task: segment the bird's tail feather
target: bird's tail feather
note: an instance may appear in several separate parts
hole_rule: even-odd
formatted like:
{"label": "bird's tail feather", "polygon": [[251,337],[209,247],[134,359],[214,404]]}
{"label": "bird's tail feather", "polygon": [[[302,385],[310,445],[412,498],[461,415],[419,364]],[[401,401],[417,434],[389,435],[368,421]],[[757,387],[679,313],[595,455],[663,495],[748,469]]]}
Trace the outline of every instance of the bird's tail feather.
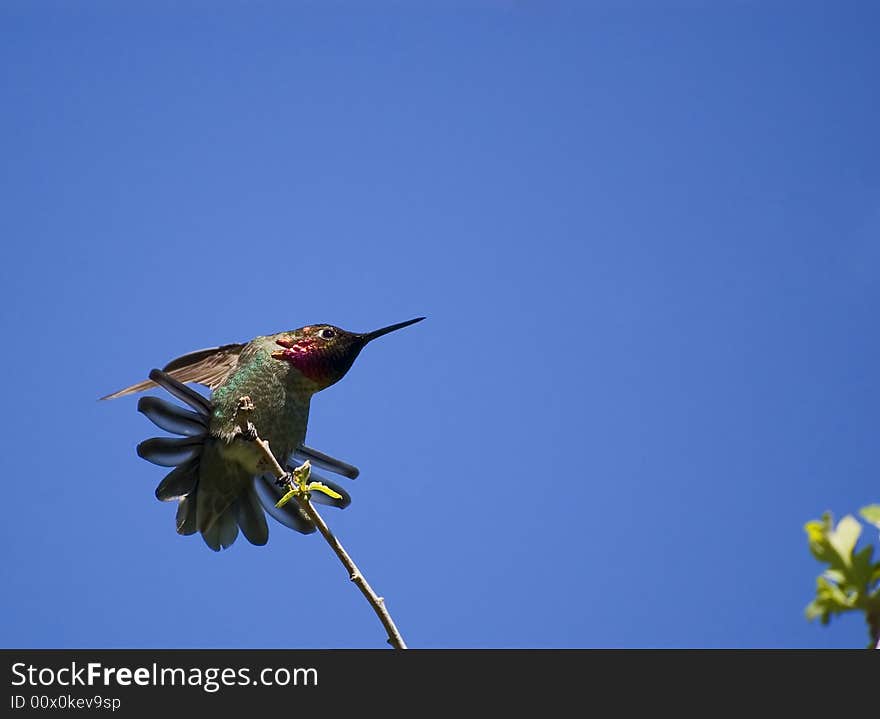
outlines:
{"label": "bird's tail feather", "polygon": [[188,405],[194,410],[205,417],[211,418],[212,406],[211,401],[202,395],[173,377],[169,374],[157,369],[152,369],[148,375],[151,380],[181,401]]}
{"label": "bird's tail feather", "polygon": [[138,411],[144,414],[155,424],[162,429],[177,435],[197,437],[203,437],[208,431],[209,416],[182,408],[157,397],[147,396],[139,399],[137,407]]}
{"label": "bird's tail feather", "polygon": [[244,535],[253,545],[264,545],[268,540],[268,527],[265,514],[254,489],[250,488],[240,496],[235,503],[236,520]]}
{"label": "bird's tail feather", "polygon": [[179,465],[162,479],[155,491],[156,497],[161,501],[181,500],[192,494],[194,495],[197,487],[199,463],[198,456]]}
{"label": "bird's tail feather", "polygon": [[[264,545],[268,539],[268,527],[261,509],[258,514],[241,508],[245,501],[252,503],[255,500],[245,499],[246,495],[242,495],[233,505],[214,517],[212,521],[200,531],[206,544],[215,551],[231,546],[237,537],[240,527],[247,540],[256,545]],[[182,535],[191,535],[199,531],[198,518],[199,496],[197,485],[188,495],[180,497],[176,516],[177,532]]]}
{"label": "bird's tail feather", "polygon": [[197,527],[196,521],[197,511],[196,502],[197,494],[195,489],[188,495],[180,498],[176,518],[177,532],[182,535],[191,535],[197,532]]}
{"label": "bird's tail feather", "polygon": [[313,448],[303,445],[294,451],[294,457],[302,461],[309,460],[313,464],[323,469],[348,478],[353,480],[359,476],[359,471],[357,467],[325,454]]}
{"label": "bird's tail feather", "polygon": [[215,551],[227,548],[233,544],[239,533],[239,529],[236,519],[236,514],[230,506],[219,515],[215,515],[214,520],[207,526],[201,530],[202,537],[207,545]]}

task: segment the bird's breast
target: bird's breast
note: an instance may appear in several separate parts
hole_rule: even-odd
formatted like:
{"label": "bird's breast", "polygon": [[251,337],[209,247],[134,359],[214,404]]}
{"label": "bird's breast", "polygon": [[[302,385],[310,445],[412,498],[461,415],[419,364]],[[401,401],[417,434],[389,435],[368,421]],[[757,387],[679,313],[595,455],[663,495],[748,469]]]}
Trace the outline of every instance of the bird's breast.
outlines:
{"label": "bird's breast", "polygon": [[[251,452],[236,439],[240,435],[242,424],[248,421],[253,425],[261,439],[267,440],[278,461],[283,464],[296,447],[304,442],[307,427],[311,392],[306,379],[274,359],[269,366],[276,371],[266,371],[258,365],[243,368],[214,392],[214,409],[210,428],[211,434],[225,441],[229,446],[225,455],[244,464],[250,464]],[[246,397],[250,399],[250,408],[243,414],[239,403]]]}

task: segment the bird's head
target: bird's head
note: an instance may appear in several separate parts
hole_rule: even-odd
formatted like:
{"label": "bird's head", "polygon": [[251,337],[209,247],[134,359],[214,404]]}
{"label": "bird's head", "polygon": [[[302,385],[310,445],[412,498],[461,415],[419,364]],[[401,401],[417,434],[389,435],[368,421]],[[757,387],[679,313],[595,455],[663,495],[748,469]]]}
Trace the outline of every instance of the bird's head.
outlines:
{"label": "bird's head", "polygon": [[424,316],[365,333],[353,333],[329,324],[309,325],[280,336],[276,341],[280,348],[272,353],[273,358],[288,362],[318,386],[318,390],[325,389],[338,381],[346,374],[365,345],[376,338],[423,320]]}

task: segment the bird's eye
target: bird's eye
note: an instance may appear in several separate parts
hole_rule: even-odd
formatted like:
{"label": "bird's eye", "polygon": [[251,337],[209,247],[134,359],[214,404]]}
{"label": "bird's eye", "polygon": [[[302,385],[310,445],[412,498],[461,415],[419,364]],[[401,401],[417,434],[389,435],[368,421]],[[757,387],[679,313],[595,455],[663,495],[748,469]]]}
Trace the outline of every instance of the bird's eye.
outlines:
{"label": "bird's eye", "polygon": [[323,339],[328,340],[333,338],[336,336],[336,332],[332,329],[328,328],[324,328],[319,332],[319,336]]}

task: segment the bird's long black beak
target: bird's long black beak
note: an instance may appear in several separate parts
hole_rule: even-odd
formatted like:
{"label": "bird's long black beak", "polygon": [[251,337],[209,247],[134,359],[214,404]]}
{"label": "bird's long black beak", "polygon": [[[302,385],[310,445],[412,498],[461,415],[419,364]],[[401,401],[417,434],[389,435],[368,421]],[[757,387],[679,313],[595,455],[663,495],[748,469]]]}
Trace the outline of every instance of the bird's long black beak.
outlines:
{"label": "bird's long black beak", "polygon": [[363,341],[364,344],[389,333],[403,328],[424,320],[426,317],[419,317],[413,319],[388,326],[362,335]]}

